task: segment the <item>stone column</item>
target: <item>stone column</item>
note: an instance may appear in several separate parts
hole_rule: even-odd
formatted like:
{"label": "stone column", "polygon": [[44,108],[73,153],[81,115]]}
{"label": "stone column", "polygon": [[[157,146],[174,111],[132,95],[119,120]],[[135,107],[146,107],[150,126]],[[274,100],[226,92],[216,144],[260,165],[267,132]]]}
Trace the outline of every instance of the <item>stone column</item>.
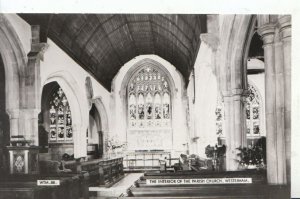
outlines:
{"label": "stone column", "polygon": [[18,109],[14,109],[12,110],[7,110],[8,116],[9,114],[10,124],[10,136],[20,135],[19,134],[19,120],[20,110]]}
{"label": "stone column", "polygon": [[237,148],[246,146],[245,124],[245,116],[244,103],[245,99],[244,94],[244,89],[235,89],[234,90],[224,95],[225,118],[226,138],[226,143],[227,147],[226,152],[226,171],[233,171],[238,170],[239,163],[238,162],[239,157],[237,155],[238,151]]}
{"label": "stone column", "polygon": [[275,123],[276,131],[276,145],[277,163],[277,167],[278,171],[277,172],[278,176],[277,178],[278,182],[282,183],[286,183],[285,162],[285,148],[284,127],[284,83],[283,74],[282,53],[282,44],[279,42],[275,42],[274,45],[274,57],[275,79],[275,94],[276,98],[275,103],[276,110],[275,108],[276,114],[275,113],[276,120],[276,125]]}
{"label": "stone column", "polygon": [[40,89],[41,85],[40,72],[40,61],[43,60],[43,55],[48,46],[46,43],[40,43],[40,26],[31,26],[32,35],[31,46],[31,50],[28,54],[28,62],[22,74],[24,74],[20,77],[22,83],[21,90],[23,93],[21,103],[21,111],[22,113],[20,119],[20,123],[22,128],[19,129],[23,134],[26,138],[31,140],[32,144],[38,146],[38,115],[40,111],[41,101]]}
{"label": "stone column", "polygon": [[277,158],[278,157],[277,150],[277,143],[276,134],[277,136],[276,127],[276,94],[275,92],[276,88],[275,75],[274,52],[274,44],[275,24],[265,24],[258,29],[258,32],[261,36],[263,40],[264,46],[263,45],[264,50],[265,68],[265,93],[266,99],[265,106],[266,119],[267,153],[267,163],[268,167],[267,170],[267,174],[268,182],[272,184],[277,184],[277,178],[278,174],[277,173],[278,169]]}
{"label": "stone column", "polygon": [[224,103],[224,120],[225,124],[226,140],[226,170],[235,170],[233,169],[238,167],[237,166],[239,165],[235,164],[234,158],[235,160],[235,151],[234,147],[231,146],[234,144],[232,144],[234,136],[230,133],[233,127],[232,126],[232,118],[230,112],[231,112],[232,102],[230,97],[231,96],[226,93],[223,93]]}
{"label": "stone column", "polygon": [[291,173],[291,16],[289,15],[285,15],[287,16],[282,16],[279,20],[280,37],[282,42],[283,58],[283,62],[284,86],[284,129],[285,141],[286,161],[286,165],[287,181],[290,185],[291,176],[290,171]]}
{"label": "stone column", "polygon": [[23,134],[27,140],[31,140],[32,144],[38,146],[39,142],[38,141],[39,136],[38,135],[38,115],[40,111],[40,109],[24,109],[20,110],[21,114],[20,113],[21,122],[20,127],[23,128],[19,131],[22,132],[23,130]]}

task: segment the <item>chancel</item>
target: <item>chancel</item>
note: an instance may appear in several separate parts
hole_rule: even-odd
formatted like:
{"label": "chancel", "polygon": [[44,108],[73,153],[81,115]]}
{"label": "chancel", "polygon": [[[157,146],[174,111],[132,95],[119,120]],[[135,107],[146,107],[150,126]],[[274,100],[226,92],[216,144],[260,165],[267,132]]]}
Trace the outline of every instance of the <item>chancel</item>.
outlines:
{"label": "chancel", "polygon": [[290,198],[291,168],[291,15],[245,15],[183,14],[0,14],[0,199],[37,199],[41,198],[58,199],[95,199],[103,197],[144,198]]}

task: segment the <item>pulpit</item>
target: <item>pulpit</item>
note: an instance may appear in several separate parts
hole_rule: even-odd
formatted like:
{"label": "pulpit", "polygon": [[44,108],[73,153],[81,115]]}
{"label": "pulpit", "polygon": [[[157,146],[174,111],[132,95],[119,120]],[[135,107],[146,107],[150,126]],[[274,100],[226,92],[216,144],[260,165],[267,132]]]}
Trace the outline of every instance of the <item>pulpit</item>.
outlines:
{"label": "pulpit", "polygon": [[38,164],[39,160],[39,147],[35,146],[30,146],[30,142],[25,140],[26,139],[22,136],[11,136],[10,146],[7,146],[7,147],[9,154],[9,160],[10,174],[35,174],[39,173],[39,168]]}

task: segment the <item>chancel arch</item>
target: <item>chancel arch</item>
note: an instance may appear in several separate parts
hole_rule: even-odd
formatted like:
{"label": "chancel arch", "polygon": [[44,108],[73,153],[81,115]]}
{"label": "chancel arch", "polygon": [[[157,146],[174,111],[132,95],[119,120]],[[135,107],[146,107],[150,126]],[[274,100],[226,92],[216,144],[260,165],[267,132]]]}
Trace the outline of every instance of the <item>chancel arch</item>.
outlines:
{"label": "chancel arch", "polygon": [[[141,113],[144,112],[144,119],[146,122],[147,112],[146,110],[147,104],[149,109],[148,120],[152,117],[154,123],[155,111],[153,110],[155,103],[160,106],[156,108],[162,112],[155,116],[159,117],[163,116],[162,102],[170,102],[170,109],[169,116],[171,120],[169,131],[170,136],[165,133],[166,138],[163,140],[167,140],[165,144],[168,142],[168,147],[163,147],[158,141],[155,147],[149,147],[151,146],[150,142],[155,143],[149,140],[154,139],[153,133],[157,132],[158,128],[155,130],[148,133],[148,136],[142,136],[144,141],[149,143],[147,147],[140,147],[140,150],[145,151],[149,151],[153,150],[164,151],[167,153],[171,153],[176,156],[186,152],[187,148],[187,133],[186,114],[187,100],[185,84],[181,74],[177,71],[175,67],[165,60],[155,55],[140,55],[123,66],[114,80],[112,90],[113,91],[111,107],[115,114],[112,115],[111,121],[115,120],[120,121],[118,126],[112,126],[112,135],[118,135],[117,137],[121,143],[125,144],[125,151],[138,151],[137,147],[130,147],[130,141],[137,142],[140,136],[135,136],[136,132],[136,129],[130,132],[133,132],[132,137],[128,136],[129,124],[130,120],[129,116],[130,112],[129,106],[129,102],[140,104],[141,108],[143,103],[145,109],[141,109]],[[128,92],[130,88],[130,80],[144,68],[148,67],[147,66],[160,72],[161,79],[162,75],[167,80],[168,94],[164,95],[162,90],[159,92],[145,92],[145,84],[144,87],[144,92],[136,92],[134,96],[129,97]],[[163,89],[163,84],[161,81],[160,87]],[[139,116],[140,115],[135,115],[137,121]],[[158,84],[156,82],[157,90],[159,90]],[[161,141],[162,140],[163,132],[160,136]],[[168,106],[165,106],[165,110],[167,110]],[[126,132],[120,134],[119,132]]]}

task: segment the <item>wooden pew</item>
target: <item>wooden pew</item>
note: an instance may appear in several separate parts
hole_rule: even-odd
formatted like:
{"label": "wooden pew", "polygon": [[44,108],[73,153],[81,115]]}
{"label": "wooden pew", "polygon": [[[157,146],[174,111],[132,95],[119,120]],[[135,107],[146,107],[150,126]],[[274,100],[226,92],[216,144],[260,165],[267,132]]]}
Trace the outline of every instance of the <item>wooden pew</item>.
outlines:
{"label": "wooden pew", "polygon": [[290,198],[290,187],[286,185],[259,185],[241,186],[237,185],[231,186],[213,185],[215,186],[198,187],[176,187],[170,188],[172,187],[141,188],[131,187],[126,194],[121,195],[120,197],[125,198],[134,198],[145,199],[150,198],[163,199],[172,198],[176,199],[189,198],[215,198],[219,199],[230,198],[251,198],[281,199],[285,199]]}
{"label": "wooden pew", "polygon": [[204,170],[199,171],[201,172],[189,171],[179,171],[174,173],[170,173],[152,172],[146,172],[145,171],[144,176],[180,176],[184,175],[185,176],[198,175],[202,175],[221,176],[233,176],[231,175],[238,176],[257,175],[266,175],[266,171],[264,170],[256,170],[238,171],[216,171]]}
{"label": "wooden pew", "polygon": [[253,171],[239,171],[219,172],[206,171],[200,172],[191,172],[189,171],[185,172],[165,173],[148,172],[144,174],[145,175],[140,178],[140,180],[153,179],[183,179],[204,178],[252,178],[252,182],[258,184],[266,184],[266,171],[263,170],[259,171],[255,170]]}
{"label": "wooden pew", "polygon": [[123,159],[121,158],[117,158],[115,159],[102,161],[99,163],[100,185],[105,185],[103,186],[109,187],[117,181],[121,179],[124,175],[123,166]]}
{"label": "wooden pew", "polygon": [[250,185],[244,186],[246,185],[235,185],[231,186],[215,185],[211,185],[209,186],[186,187],[139,187],[141,188],[136,187],[132,187],[127,191],[128,196],[143,197],[158,197],[156,196],[163,197],[161,196],[168,197],[191,196],[216,196],[214,197],[223,196],[229,196],[227,197],[236,196],[242,196],[240,195],[248,196],[254,198],[258,196],[265,196],[265,186]]}
{"label": "wooden pew", "polygon": [[68,169],[72,171],[72,173],[79,173],[81,172],[88,173],[89,177],[89,186],[96,186],[100,185],[109,187],[110,186],[115,182],[124,176],[123,165],[123,159],[121,158],[114,158],[116,159],[111,159],[107,160],[97,159],[84,162],[68,161],[64,163],[66,169]]}
{"label": "wooden pew", "polygon": [[[255,171],[215,172],[208,172],[208,171],[197,173],[187,171],[189,172],[167,173],[149,172],[136,181],[133,186],[129,188],[126,194],[120,196],[124,198],[136,198],[145,199],[150,198],[163,199],[172,198],[176,199],[183,198],[221,198],[219,199],[228,198],[274,198],[278,199],[285,198],[289,198],[290,193],[289,186],[272,186],[267,184],[265,171]],[[146,184],[146,179],[181,179],[204,178],[237,178],[241,177],[251,177],[253,182],[252,184],[166,184],[160,185],[150,184]]]}
{"label": "wooden pew", "polygon": [[[109,185],[119,179],[124,175],[123,170],[123,162],[122,157],[110,160],[96,160],[84,162],[72,161],[63,162],[63,166],[58,162],[53,161],[43,162],[41,168],[42,173],[39,175],[7,175],[1,176],[0,183],[0,199],[77,199],[89,199],[89,185],[99,185],[102,181],[105,186]],[[37,180],[60,180],[60,186],[37,186]]]}
{"label": "wooden pew", "polygon": [[[79,176],[66,176],[62,177],[61,174],[59,177],[55,176],[48,177],[38,176],[23,176],[14,176],[6,176],[4,181],[1,180],[0,185],[0,199],[20,199],[18,198],[25,199],[58,199],[62,198],[67,199],[75,199],[84,198],[86,199],[89,198],[80,194],[80,189],[84,189],[80,185],[80,180]],[[37,186],[37,180],[60,180],[60,186]]]}

